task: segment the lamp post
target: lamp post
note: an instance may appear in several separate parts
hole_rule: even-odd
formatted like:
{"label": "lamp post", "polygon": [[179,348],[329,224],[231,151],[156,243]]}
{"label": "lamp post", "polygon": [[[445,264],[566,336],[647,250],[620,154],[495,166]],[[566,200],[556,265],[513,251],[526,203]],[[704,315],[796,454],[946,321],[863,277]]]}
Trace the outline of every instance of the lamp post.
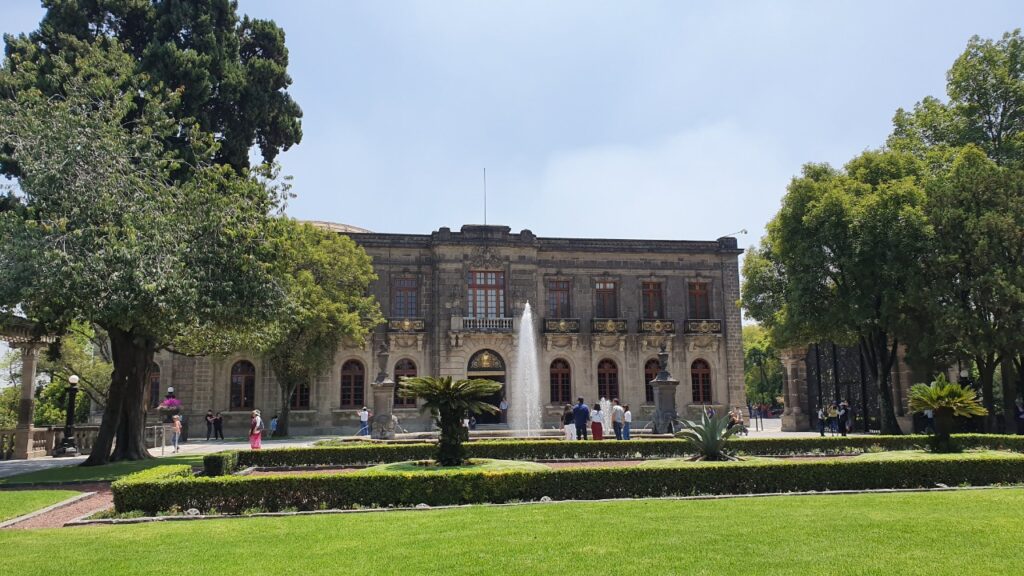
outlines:
{"label": "lamp post", "polygon": [[74,433],[74,422],[75,402],[78,391],[77,383],[80,381],[78,375],[72,375],[67,379],[70,385],[67,392],[67,406],[66,420],[63,438],[60,447],[55,451],[54,456],[74,456],[78,454],[78,450],[75,444]]}

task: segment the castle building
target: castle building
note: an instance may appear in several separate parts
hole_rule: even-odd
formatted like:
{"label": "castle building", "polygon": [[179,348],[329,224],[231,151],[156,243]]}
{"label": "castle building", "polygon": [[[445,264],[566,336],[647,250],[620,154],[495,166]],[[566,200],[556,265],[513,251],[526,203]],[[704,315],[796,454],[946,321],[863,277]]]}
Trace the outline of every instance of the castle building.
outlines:
{"label": "castle building", "polygon": [[[675,401],[681,415],[694,414],[706,405],[720,411],[745,404],[739,299],[739,250],[735,238],[701,241],[541,238],[526,230],[513,234],[508,226],[466,225],[456,232],[444,227],[430,234],[382,234],[336,224],[317,223],[352,238],[371,256],[378,279],[371,287],[387,320],[360,345],[348,341],[338,350],[331,370],[296,392],[291,402],[291,426],[296,434],[353,433],[358,427],[357,409],[371,402],[371,383],[378,372],[376,349],[383,343],[391,350],[386,371],[397,380],[403,376],[428,375],[489,378],[504,383],[505,389],[492,400],[496,403],[514,387],[519,324],[528,301],[533,311],[544,425],[555,426],[563,406],[581,395],[590,404],[602,397],[632,405],[635,427],[645,427],[654,408],[649,382],[658,371],[657,353],[661,344],[667,346],[672,374],[681,381]],[[168,386],[173,387],[197,433],[207,409],[223,412],[228,435],[247,429],[250,409],[261,408],[266,419],[279,409],[280,393],[272,372],[258,355],[240,352],[224,357],[189,357],[162,352],[156,357],[151,386],[154,406]],[[411,431],[427,430],[430,424],[413,401],[396,397],[394,411],[402,428]],[[497,417],[481,415],[480,424],[497,423]]]}

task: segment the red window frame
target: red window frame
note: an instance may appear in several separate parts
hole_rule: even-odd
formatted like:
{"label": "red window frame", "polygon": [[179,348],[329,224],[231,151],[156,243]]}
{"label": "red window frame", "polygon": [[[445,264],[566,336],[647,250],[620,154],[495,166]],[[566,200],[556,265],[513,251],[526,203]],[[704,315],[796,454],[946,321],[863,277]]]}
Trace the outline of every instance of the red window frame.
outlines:
{"label": "red window frame", "polygon": [[600,318],[618,318],[617,305],[617,283],[613,281],[599,281],[595,283],[595,317]]}
{"label": "red window frame", "polygon": [[304,410],[310,408],[311,396],[311,387],[308,382],[304,382],[297,385],[290,398],[289,403],[291,409]]}
{"label": "red window frame", "polygon": [[505,318],[505,275],[503,271],[495,271],[473,270],[467,274],[467,312],[469,317],[476,318]]}
{"label": "red window frame", "polygon": [[706,319],[710,318],[710,294],[708,282],[698,281],[693,281],[688,284],[689,305],[690,319]]}
{"label": "red window frame", "polygon": [[604,359],[599,362],[597,373],[598,377],[598,398],[614,399],[619,397],[618,365],[610,359]]}
{"label": "red window frame", "polygon": [[341,371],[341,396],[340,407],[361,407],[364,403],[365,377],[365,369],[362,363],[357,360],[349,360],[343,364]]}
{"label": "red window frame", "polygon": [[567,361],[560,359],[556,359],[551,364],[549,370],[551,404],[571,402],[571,368]]}
{"label": "red window frame", "polygon": [[250,361],[242,360],[234,363],[231,370],[230,387],[230,407],[233,409],[252,409],[255,405],[254,399],[255,385],[255,367]]}
{"label": "red window frame", "polygon": [[693,403],[707,404],[712,402],[711,377],[711,371],[710,366],[705,360],[699,359],[693,362],[691,366],[691,378],[693,389]]}
{"label": "red window frame", "polygon": [[571,285],[570,281],[562,280],[550,280],[547,284],[547,318],[567,318],[571,317],[570,295],[571,291]]}
{"label": "red window frame", "polygon": [[401,276],[393,279],[392,284],[392,297],[391,316],[394,318],[413,318],[418,316],[418,281],[416,277],[408,276]]}
{"label": "red window frame", "polygon": [[417,376],[417,368],[415,363],[409,359],[402,359],[395,364],[394,371],[394,377],[396,382],[394,402],[395,407],[416,407],[416,398],[407,398],[398,395],[399,385],[401,382],[402,378],[412,378]]}
{"label": "red window frame", "polygon": [[643,318],[652,319],[657,319],[664,318],[664,305],[663,282],[649,281],[641,283],[642,301],[642,310]]}
{"label": "red window frame", "polygon": [[653,387],[649,384],[657,375],[660,371],[660,364],[659,360],[652,358],[645,363],[644,370],[645,394],[645,403],[654,403],[654,394]]}

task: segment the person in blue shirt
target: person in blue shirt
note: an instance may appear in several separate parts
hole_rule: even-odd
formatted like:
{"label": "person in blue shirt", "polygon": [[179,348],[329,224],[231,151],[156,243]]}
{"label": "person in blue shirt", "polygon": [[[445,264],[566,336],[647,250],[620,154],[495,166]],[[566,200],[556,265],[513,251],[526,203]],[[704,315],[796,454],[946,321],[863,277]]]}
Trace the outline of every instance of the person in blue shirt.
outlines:
{"label": "person in blue shirt", "polygon": [[577,405],[572,410],[574,422],[576,428],[578,440],[587,440],[587,429],[590,416],[590,409],[584,402],[583,397],[579,397]]}

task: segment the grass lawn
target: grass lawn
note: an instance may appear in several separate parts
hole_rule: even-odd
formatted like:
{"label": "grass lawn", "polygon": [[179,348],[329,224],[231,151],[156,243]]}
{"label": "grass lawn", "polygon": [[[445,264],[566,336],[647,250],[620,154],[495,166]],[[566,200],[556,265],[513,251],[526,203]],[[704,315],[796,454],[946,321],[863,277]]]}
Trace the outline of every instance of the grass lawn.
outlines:
{"label": "grass lawn", "polygon": [[33,483],[42,484],[56,484],[65,482],[92,481],[112,481],[128,474],[160,465],[177,464],[187,464],[197,467],[202,467],[203,454],[189,454],[129,462],[120,462],[102,466],[85,467],[76,465],[36,471],[0,479],[0,486],[7,484]]}
{"label": "grass lawn", "polygon": [[14,490],[10,491],[0,491],[0,522],[8,520],[57,503],[79,494],[80,492],[64,490]]}
{"label": "grass lawn", "polygon": [[955,457],[965,460],[994,457],[1012,459],[1020,459],[1021,455],[1015,452],[992,450],[982,450],[966,451],[954,454],[938,454],[922,450],[906,450],[902,451],[887,451],[872,453],[865,453],[852,456],[827,456],[788,458],[758,457],[746,456],[740,461],[715,462],[707,461],[692,461],[688,458],[674,458],[656,459],[643,462],[638,466],[645,468],[669,468],[706,466],[710,464],[720,465],[739,466],[768,463],[791,463],[795,464],[799,462],[833,460],[880,461],[903,460],[921,460],[934,458]]}
{"label": "grass lawn", "polygon": [[[552,470],[547,466],[535,462],[489,459],[471,459],[469,465],[446,467],[441,467],[429,461],[409,461],[392,463],[373,466],[356,473],[361,474],[399,473],[431,474],[446,474],[456,472],[505,472],[514,471],[537,472],[548,472]],[[421,462],[430,462],[426,466]]]}
{"label": "grass lawn", "polygon": [[[21,576],[59,574],[92,575],[129,574],[166,576],[169,569],[178,574],[253,575],[386,574],[515,575],[589,573],[571,566],[603,567],[595,573],[623,575],[734,574],[923,575],[1024,574],[1024,556],[1020,552],[1019,512],[1024,506],[1024,488],[957,492],[748,498],[724,500],[682,501],[660,500],[554,504],[513,507],[470,507],[460,509],[160,523],[53,530],[0,531],[4,572]],[[55,541],[67,553],[54,554]]]}

